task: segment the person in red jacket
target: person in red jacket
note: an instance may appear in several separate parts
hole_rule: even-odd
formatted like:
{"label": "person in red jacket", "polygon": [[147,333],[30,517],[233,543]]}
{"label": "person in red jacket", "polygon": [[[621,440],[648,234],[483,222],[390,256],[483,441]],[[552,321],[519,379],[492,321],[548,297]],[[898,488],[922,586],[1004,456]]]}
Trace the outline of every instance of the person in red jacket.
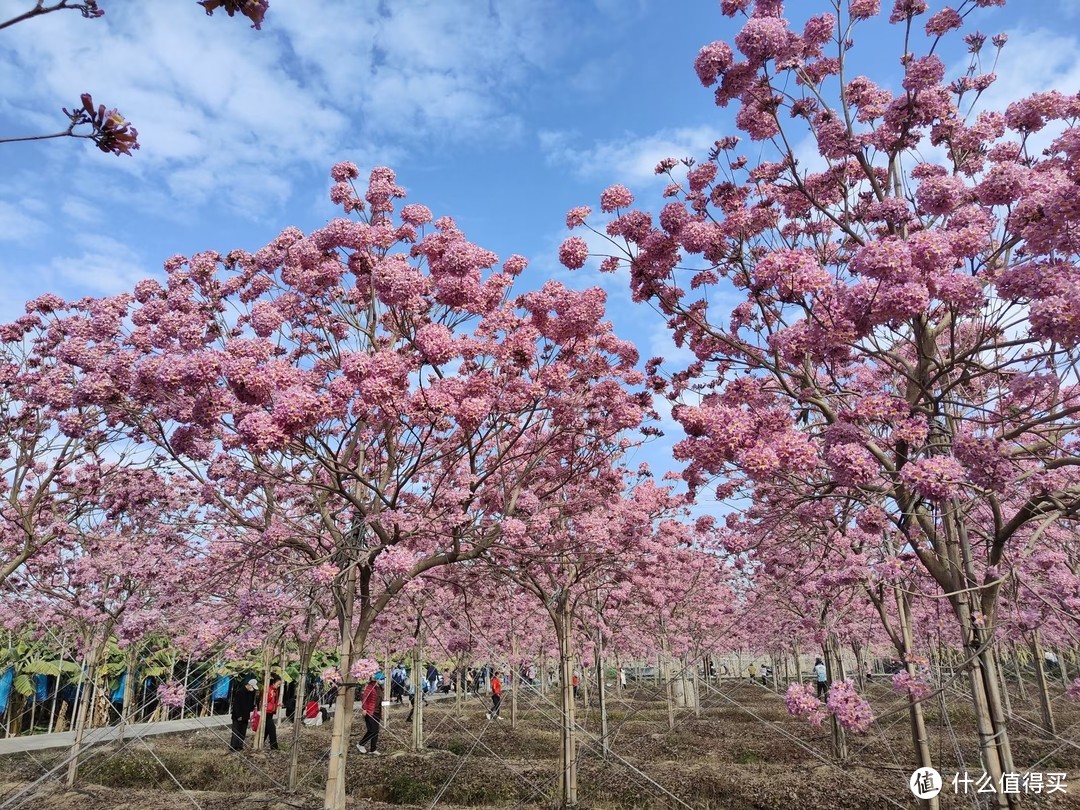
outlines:
{"label": "person in red jacket", "polygon": [[501,698],[502,686],[499,670],[493,671],[490,683],[492,702],[492,707],[487,715],[487,719],[493,719],[500,720],[499,711],[501,703]]}
{"label": "person in red jacket", "polygon": [[377,750],[379,732],[381,725],[383,694],[383,684],[384,676],[380,671],[371,676],[363,691],[361,699],[366,729],[366,733],[357,746],[361,754],[381,754]]}
{"label": "person in red jacket", "polygon": [[275,718],[280,706],[280,692],[281,678],[276,674],[271,674],[267,694],[265,725],[265,738],[271,750],[278,750],[278,744]]}

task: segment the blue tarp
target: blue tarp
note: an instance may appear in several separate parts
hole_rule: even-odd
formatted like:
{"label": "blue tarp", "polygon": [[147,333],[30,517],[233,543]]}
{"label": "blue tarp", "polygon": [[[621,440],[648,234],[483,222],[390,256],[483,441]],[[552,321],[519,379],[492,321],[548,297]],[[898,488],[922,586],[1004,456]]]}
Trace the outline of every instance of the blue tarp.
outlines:
{"label": "blue tarp", "polygon": [[229,698],[229,688],[231,679],[228,675],[219,677],[214,686],[212,693],[212,700],[224,700]]}
{"label": "blue tarp", "polygon": [[126,670],[121,676],[117,687],[113,692],[111,698],[111,702],[118,703],[123,700],[125,687],[127,676]]}
{"label": "blue tarp", "polygon": [[14,667],[9,667],[0,678],[0,714],[6,712],[14,678]]}
{"label": "blue tarp", "polygon": [[35,676],[35,700],[42,703],[48,699],[48,676],[44,674],[39,674]]}

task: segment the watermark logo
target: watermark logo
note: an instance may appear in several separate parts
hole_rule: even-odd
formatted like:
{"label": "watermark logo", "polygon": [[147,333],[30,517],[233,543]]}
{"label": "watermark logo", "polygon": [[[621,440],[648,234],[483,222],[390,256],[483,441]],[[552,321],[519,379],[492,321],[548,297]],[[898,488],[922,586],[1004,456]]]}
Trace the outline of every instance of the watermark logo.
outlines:
{"label": "watermark logo", "polygon": [[923,767],[913,772],[909,781],[909,786],[912,793],[917,799],[930,799],[936,797],[941,791],[943,784],[942,778],[938,771],[931,767]]}

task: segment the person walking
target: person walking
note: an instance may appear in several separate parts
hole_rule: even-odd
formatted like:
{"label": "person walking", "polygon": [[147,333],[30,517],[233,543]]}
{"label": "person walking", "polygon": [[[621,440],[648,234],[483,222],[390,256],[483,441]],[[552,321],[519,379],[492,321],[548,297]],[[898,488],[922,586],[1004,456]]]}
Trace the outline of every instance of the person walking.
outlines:
{"label": "person walking", "polygon": [[816,676],[816,694],[819,699],[827,696],[827,668],[821,658],[817,658],[813,669]]}
{"label": "person walking", "polygon": [[407,673],[403,662],[399,662],[392,672],[391,695],[391,700],[401,705],[406,692]]}
{"label": "person walking", "polygon": [[765,663],[761,663],[759,669],[759,674],[761,683],[763,686],[767,686],[768,668]]}
{"label": "person walking", "polygon": [[366,733],[357,746],[361,754],[369,753],[378,755],[381,753],[377,749],[379,732],[381,727],[384,676],[380,671],[371,676],[363,691],[361,700],[366,729]]}
{"label": "person walking", "polygon": [[492,702],[492,707],[487,715],[487,719],[491,719],[502,720],[499,716],[499,711],[501,704],[502,683],[501,682],[499,670],[493,670],[490,681]]}
{"label": "person walking", "polygon": [[410,707],[410,711],[405,721],[406,724],[411,723],[415,709],[415,687],[411,682],[408,686],[407,694]]}
{"label": "person walking", "polygon": [[437,694],[439,685],[440,677],[439,671],[437,667],[433,662],[428,662],[426,671],[427,691],[433,695]]}
{"label": "person walking", "polygon": [[250,717],[256,706],[257,691],[257,682],[253,677],[234,691],[232,704],[231,717],[232,721],[230,747],[232,751],[239,751],[243,750]]}
{"label": "person walking", "polygon": [[280,698],[281,692],[281,677],[275,673],[271,675],[267,691],[266,714],[265,719],[265,738],[270,750],[278,750],[278,743],[276,731],[276,715],[281,704]]}

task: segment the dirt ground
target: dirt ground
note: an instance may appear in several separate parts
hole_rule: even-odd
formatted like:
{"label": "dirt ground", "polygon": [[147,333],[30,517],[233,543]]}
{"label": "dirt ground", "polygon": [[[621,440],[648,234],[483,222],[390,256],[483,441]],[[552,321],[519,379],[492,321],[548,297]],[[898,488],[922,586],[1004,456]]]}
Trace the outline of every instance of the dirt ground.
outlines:
{"label": "dirt ground", "polygon": [[[829,724],[816,728],[787,714],[781,694],[744,682],[725,682],[703,694],[700,716],[688,709],[677,709],[674,730],[670,729],[666,704],[649,685],[609,699],[610,754],[605,758],[595,740],[583,739],[578,791],[580,808],[693,808],[747,810],[873,809],[918,807],[907,787],[912,764],[910,733],[903,699],[884,684],[873,684],[867,692],[880,719],[867,734],[848,736],[848,759],[840,765],[831,758]],[[97,749],[82,767],[78,789],[65,791],[57,778],[41,777],[66,759],[66,750],[0,758],[0,808],[66,810],[167,810],[189,807],[205,810],[295,810],[320,808],[330,726],[301,729],[300,790],[287,793],[289,752],[227,754],[227,729],[175,735]],[[431,704],[426,711],[427,749],[421,753],[408,753],[407,707],[390,706],[380,745],[383,757],[351,753],[348,766],[350,808],[550,808],[557,791],[558,711],[556,694],[521,700],[516,724],[512,728],[508,695],[500,723],[485,720],[485,701],[472,695],[460,708],[454,700]],[[1015,721],[1010,731],[1014,759],[1020,771],[1065,772],[1066,793],[1027,794],[1024,807],[1080,808],[1080,706],[1059,696],[1054,702],[1059,737],[1042,734],[1031,694],[1025,702],[1014,696]],[[973,783],[967,796],[953,792],[952,774],[965,771],[974,779],[981,775],[971,713],[959,695],[949,698],[943,717],[940,700],[926,704],[932,754],[946,781],[941,797],[943,809],[980,807]],[[590,733],[599,734],[599,713],[594,705],[579,704],[579,718]],[[291,728],[279,729],[284,749],[290,746]]]}

